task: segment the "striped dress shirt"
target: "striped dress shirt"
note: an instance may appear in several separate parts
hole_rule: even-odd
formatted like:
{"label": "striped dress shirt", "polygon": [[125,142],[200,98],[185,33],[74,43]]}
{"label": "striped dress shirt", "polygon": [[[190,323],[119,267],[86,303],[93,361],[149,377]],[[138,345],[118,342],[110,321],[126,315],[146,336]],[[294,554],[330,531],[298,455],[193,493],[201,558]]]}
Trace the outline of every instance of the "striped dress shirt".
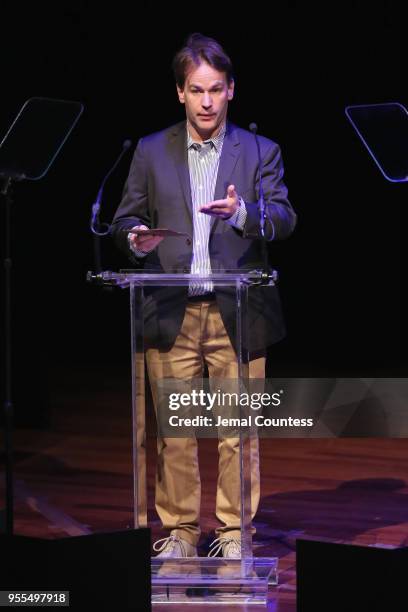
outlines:
{"label": "striped dress shirt", "polygon": [[[225,122],[216,136],[200,143],[193,140],[187,127],[187,138],[188,160],[193,213],[193,249],[191,267],[191,274],[211,274],[211,265],[209,251],[209,238],[213,216],[198,211],[201,206],[214,200],[214,196],[219,165],[226,128]],[[245,204],[240,201],[240,208],[226,222],[240,229],[244,226],[246,215]],[[213,283],[197,283],[191,282],[189,286],[189,295],[193,296],[213,291]]]}

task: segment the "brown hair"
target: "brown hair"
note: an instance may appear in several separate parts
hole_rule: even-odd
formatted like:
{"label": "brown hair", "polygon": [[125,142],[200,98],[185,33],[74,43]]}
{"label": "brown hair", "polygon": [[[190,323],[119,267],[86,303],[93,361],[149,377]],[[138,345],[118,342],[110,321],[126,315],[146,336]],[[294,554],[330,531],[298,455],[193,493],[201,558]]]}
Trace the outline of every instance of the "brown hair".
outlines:
{"label": "brown hair", "polygon": [[194,33],[189,36],[185,43],[184,47],[178,51],[173,60],[172,65],[177,85],[183,90],[186,77],[193,65],[197,67],[204,61],[212,67],[220,72],[224,72],[228,83],[231,83],[233,77],[231,60],[218,42],[199,33]]}

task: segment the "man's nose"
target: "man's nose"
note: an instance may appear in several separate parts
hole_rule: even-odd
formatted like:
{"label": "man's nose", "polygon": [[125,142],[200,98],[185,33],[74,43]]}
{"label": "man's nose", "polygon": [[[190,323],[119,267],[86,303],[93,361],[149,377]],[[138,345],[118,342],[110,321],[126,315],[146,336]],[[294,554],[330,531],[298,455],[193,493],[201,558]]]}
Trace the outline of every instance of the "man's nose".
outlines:
{"label": "man's nose", "polygon": [[202,105],[204,108],[208,108],[212,106],[212,100],[210,94],[207,92],[203,94],[202,101]]}

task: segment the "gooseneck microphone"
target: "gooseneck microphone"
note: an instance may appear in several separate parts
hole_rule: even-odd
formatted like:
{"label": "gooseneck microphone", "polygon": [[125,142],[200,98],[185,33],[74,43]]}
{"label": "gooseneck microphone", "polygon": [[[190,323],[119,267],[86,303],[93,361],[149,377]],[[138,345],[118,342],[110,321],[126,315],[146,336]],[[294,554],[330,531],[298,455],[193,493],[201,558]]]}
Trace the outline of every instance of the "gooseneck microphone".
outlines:
{"label": "gooseneck microphone", "polygon": [[260,218],[260,231],[263,240],[265,237],[265,204],[263,188],[262,165],[262,160],[261,156],[259,140],[257,134],[258,127],[256,123],[252,123],[249,125],[249,129],[254,135],[257,147],[259,168],[259,198],[258,202]]}
{"label": "gooseneck microphone", "polygon": [[99,275],[102,271],[101,246],[101,237],[106,236],[110,233],[111,228],[109,224],[104,223],[100,225],[99,218],[99,214],[103,193],[104,186],[107,180],[116,168],[126,151],[132,146],[132,142],[129,140],[124,140],[122,147],[122,151],[111,168],[105,176],[102,182],[95,202],[92,207],[92,212],[90,224],[90,228],[93,234],[95,271]]}
{"label": "gooseneck microphone", "polygon": [[95,201],[92,207],[92,212],[90,224],[90,228],[93,234],[97,236],[104,236],[110,234],[110,227],[107,223],[100,224],[99,219],[99,215],[104,187],[107,180],[116,168],[121,160],[124,154],[132,145],[132,140],[125,140],[123,143],[121,152],[114,164],[105,176],[102,182]]}
{"label": "gooseneck microphone", "polygon": [[265,219],[266,215],[265,210],[265,203],[263,187],[262,164],[262,160],[259,141],[257,133],[258,127],[256,123],[251,123],[248,128],[254,135],[257,147],[259,170],[259,193],[258,204],[260,221],[259,219],[261,239],[261,245],[263,265],[262,280],[262,284],[268,284],[270,280],[269,275],[269,269],[265,231]]}

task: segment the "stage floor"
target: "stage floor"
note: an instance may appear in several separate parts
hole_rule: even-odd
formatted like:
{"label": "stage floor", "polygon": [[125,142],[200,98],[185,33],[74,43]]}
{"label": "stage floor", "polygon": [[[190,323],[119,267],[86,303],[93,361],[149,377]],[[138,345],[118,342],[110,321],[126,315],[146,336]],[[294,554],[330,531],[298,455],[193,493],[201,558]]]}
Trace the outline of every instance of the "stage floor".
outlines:
{"label": "stage floor", "polygon": [[[50,411],[49,426],[38,429],[18,428],[15,432],[15,533],[50,538],[122,529],[132,525],[131,417],[129,371],[123,368],[55,366],[50,373],[48,386]],[[255,522],[254,555],[279,557],[279,586],[270,588],[268,611],[291,612],[296,611],[296,537],[311,538],[323,541],[392,547],[408,545],[407,483],[408,473],[408,439],[296,439],[261,439],[261,504]],[[214,511],[217,465],[217,440],[199,440],[202,483],[202,533],[199,554],[206,555],[216,522]],[[148,448],[152,459],[148,464],[148,496],[153,539],[163,537],[154,507],[154,425],[150,422]],[[155,605],[154,610],[170,610],[171,606]],[[5,478],[1,478],[2,498]]]}

